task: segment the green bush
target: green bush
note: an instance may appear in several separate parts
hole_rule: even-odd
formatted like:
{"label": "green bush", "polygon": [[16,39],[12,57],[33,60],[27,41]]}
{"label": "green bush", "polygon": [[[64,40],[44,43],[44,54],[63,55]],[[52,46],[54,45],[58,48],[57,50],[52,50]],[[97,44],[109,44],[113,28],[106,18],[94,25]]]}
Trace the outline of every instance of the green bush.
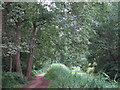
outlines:
{"label": "green bush", "polygon": [[69,69],[64,65],[59,63],[56,63],[52,64],[50,68],[48,70],[45,76],[45,78],[50,79],[58,78],[62,78],[69,75],[71,73]]}
{"label": "green bush", "polygon": [[52,80],[49,85],[49,88],[118,88],[118,84],[112,81],[108,81],[109,78],[108,77],[104,77],[104,76],[100,74],[95,76],[87,74],[87,72],[85,75],[85,72],[83,76],[80,71],[79,73],[77,72],[71,73],[73,72],[69,70],[65,65],[61,64],[52,64],[50,69],[47,72],[45,76],[45,78],[52,79]]}
{"label": "green bush", "polygon": [[[15,72],[4,72],[2,73],[2,86],[3,88],[15,88],[16,85],[17,87],[23,84],[26,84],[28,80],[24,77],[24,75]],[[19,85],[17,86],[17,85]]]}

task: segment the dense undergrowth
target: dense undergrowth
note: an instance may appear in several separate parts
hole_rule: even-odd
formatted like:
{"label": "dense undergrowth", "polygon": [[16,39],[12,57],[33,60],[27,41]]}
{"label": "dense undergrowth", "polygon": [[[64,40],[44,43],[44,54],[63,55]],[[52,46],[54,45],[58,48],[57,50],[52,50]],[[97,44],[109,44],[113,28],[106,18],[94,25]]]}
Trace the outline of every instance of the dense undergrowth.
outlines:
{"label": "dense undergrowth", "polygon": [[78,71],[73,73],[73,71],[72,71],[65,66],[61,64],[52,64],[50,69],[47,72],[45,76],[45,78],[49,79],[53,79],[52,80],[49,85],[49,88],[119,88],[118,83],[113,81],[108,78],[110,77],[105,76],[103,73],[99,74],[94,74],[96,75],[90,74],[88,74],[84,72]]}
{"label": "dense undergrowth", "polygon": [[28,83],[28,81],[24,76],[24,75],[14,72],[3,72],[2,75],[2,88],[19,88]]}

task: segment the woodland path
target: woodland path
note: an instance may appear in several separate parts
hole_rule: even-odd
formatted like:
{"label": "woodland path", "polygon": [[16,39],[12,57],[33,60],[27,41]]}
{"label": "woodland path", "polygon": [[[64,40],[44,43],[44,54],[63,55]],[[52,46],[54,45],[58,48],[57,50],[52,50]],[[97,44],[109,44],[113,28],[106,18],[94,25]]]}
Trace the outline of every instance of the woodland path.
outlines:
{"label": "woodland path", "polygon": [[[29,81],[28,85],[23,86],[22,90],[25,90],[27,88],[32,88],[30,89],[34,88],[32,89],[36,88],[47,88],[50,81],[49,79],[45,79],[44,77],[45,73],[41,74],[38,74],[40,75],[34,76],[31,78],[34,80]],[[44,90],[46,89],[42,89]]]}

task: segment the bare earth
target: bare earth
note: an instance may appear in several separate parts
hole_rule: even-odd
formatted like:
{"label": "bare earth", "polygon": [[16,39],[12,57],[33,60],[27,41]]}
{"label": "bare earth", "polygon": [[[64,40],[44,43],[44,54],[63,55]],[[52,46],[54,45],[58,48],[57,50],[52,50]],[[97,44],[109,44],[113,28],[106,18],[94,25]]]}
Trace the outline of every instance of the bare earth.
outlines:
{"label": "bare earth", "polygon": [[47,88],[50,81],[49,79],[45,79],[44,77],[45,73],[41,74],[40,74],[36,76],[32,77],[34,79],[30,81],[28,85],[24,86],[22,90],[25,90],[27,88]]}

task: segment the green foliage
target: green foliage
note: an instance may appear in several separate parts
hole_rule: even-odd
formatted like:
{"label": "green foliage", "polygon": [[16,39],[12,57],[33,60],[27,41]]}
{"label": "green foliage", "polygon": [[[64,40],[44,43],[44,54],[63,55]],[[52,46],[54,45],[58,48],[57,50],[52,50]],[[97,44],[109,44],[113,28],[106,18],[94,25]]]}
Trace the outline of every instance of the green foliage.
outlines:
{"label": "green foliage", "polygon": [[56,64],[52,64],[51,67],[50,67],[45,75],[45,78],[52,79],[58,78],[59,79],[63,78],[65,76],[69,76],[70,72],[70,71],[65,65],[58,63],[54,63]]}
{"label": "green foliage", "polygon": [[43,69],[39,70],[33,70],[31,74],[33,75],[31,76],[35,76],[46,72],[43,71]]}
{"label": "green foliage", "polygon": [[[120,59],[118,52],[119,47],[118,43],[119,39],[118,31],[119,33],[119,26],[118,15],[119,17],[118,9],[119,5],[118,2],[62,2],[52,2],[51,4],[37,3],[24,3],[7,3],[5,10],[7,11],[5,15],[6,22],[5,25],[5,29],[2,33],[3,49],[3,66],[2,66],[4,71],[9,71],[10,62],[10,54],[13,58],[13,62],[15,61],[15,56],[17,48],[20,48],[21,52],[21,61],[23,72],[24,74],[26,70],[26,63],[29,51],[30,42],[30,36],[34,27],[37,27],[36,33],[35,44],[31,46],[35,48],[35,52],[33,65],[33,69],[32,74],[35,75],[46,71],[42,68],[48,68],[51,63],[62,63],[70,67],[75,66],[80,67],[81,71],[86,71],[89,63],[95,62],[98,64],[95,68],[95,72],[103,71],[107,74],[114,79],[119,78],[119,74],[120,70],[118,68],[119,63],[120,63],[119,59]],[[21,34],[21,42],[20,46],[16,46],[16,38],[14,37],[16,34],[16,29],[18,25],[15,23],[19,23],[20,30]],[[56,65],[53,65],[51,69],[47,71],[51,74],[48,78],[54,78],[54,76],[58,77],[58,72],[52,72],[57,69],[55,67],[62,69],[67,72],[67,70]],[[64,77],[59,73],[59,76],[63,77],[67,81],[68,78]],[[70,78],[73,79],[75,76],[70,74]],[[55,79],[53,83],[57,84],[57,79]],[[90,80],[91,83],[95,83],[96,81],[93,82]],[[13,71],[15,69],[13,64]],[[61,82],[62,80],[60,77],[59,79]],[[78,71],[77,73],[83,73]],[[86,87],[83,83],[83,87]],[[83,76],[86,75],[84,72]],[[60,73],[65,73],[61,71]],[[87,79],[82,82],[87,81]],[[101,83],[103,81],[98,81]],[[102,83],[101,85],[100,87],[102,87]],[[59,72],[59,70],[56,71]],[[80,79],[79,75],[78,76]]]}
{"label": "green foliage", "polygon": [[[37,29],[43,28],[45,24],[50,24],[50,23],[52,20],[53,16],[52,12],[49,12],[42,3],[39,3],[39,4],[35,2],[36,3],[24,3],[20,2],[20,3],[15,2],[17,3],[7,2],[9,3],[4,3],[5,9],[4,8],[5,14],[5,20],[4,27],[5,25],[3,32],[2,31],[3,39],[2,37],[3,43],[3,54],[2,54],[4,58],[3,59],[4,63],[5,61],[3,68],[4,71],[9,71],[8,69],[10,65],[10,57],[9,57],[6,59],[7,56],[13,55],[12,56],[14,60],[13,61],[14,64],[16,58],[14,58],[16,54],[18,48],[19,50],[20,48],[20,56],[22,68],[23,74],[27,73],[26,72],[26,69],[28,57],[30,45],[30,38],[29,36],[31,35],[33,28],[33,27],[37,27]],[[21,34],[20,35],[20,40],[21,44],[19,45],[20,46],[16,45],[16,33],[17,28],[21,28],[19,30]],[[12,71],[13,70],[16,70],[13,63]],[[33,44],[32,47],[35,47]],[[38,31],[40,31],[39,29]],[[37,35],[37,32],[36,33]]]}
{"label": "green foliage", "polygon": [[53,67],[50,68],[46,74],[45,77],[46,78],[52,79],[52,80],[49,85],[49,88],[118,88],[118,83],[116,83],[112,81],[109,81],[108,83],[109,78],[104,75],[101,74],[94,76],[84,73],[84,74],[83,76],[80,72],[78,73],[79,72],[73,73],[69,73],[71,72],[67,70],[69,70],[67,67],[60,64],[53,64]]}
{"label": "green foliage", "polygon": [[15,88],[21,86],[25,84],[27,84],[28,80],[24,77],[24,75],[14,72],[3,72],[2,75],[2,87],[5,88]]}
{"label": "green foliage", "polygon": [[9,71],[9,62],[8,64],[9,60],[9,57],[1,57],[3,58],[2,61],[3,59],[2,64],[2,70],[5,72]]}
{"label": "green foliage", "polygon": [[89,61],[94,62],[94,60],[96,60],[98,64],[96,68],[96,71],[104,71],[112,77],[110,78],[114,78],[115,75],[118,71],[119,73],[118,64],[120,63],[119,60],[118,47],[119,49],[118,41],[119,37],[118,36],[118,27],[117,22],[112,22],[114,21],[110,22],[106,23],[108,24],[104,24],[95,28],[97,29],[94,31],[97,33],[90,38],[91,45],[90,43],[89,48],[90,55],[88,55],[88,57]]}
{"label": "green foliage", "polygon": [[[99,56],[99,55],[101,51],[102,52],[102,48],[100,52],[99,52],[99,50],[101,48],[94,48],[99,46],[99,42],[97,45],[91,41],[97,42],[98,38],[96,38],[97,34],[96,35],[98,28],[95,27],[97,26],[101,26],[103,24],[108,23],[108,14],[110,15],[112,11],[112,3],[96,2],[90,2],[92,3],[84,2],[65,2],[67,3],[62,2],[60,3],[52,3],[48,6],[55,16],[53,21],[52,22],[53,25],[47,24],[46,23],[44,28],[41,28],[41,30],[38,34],[37,40],[36,40],[38,44],[37,45],[36,52],[35,56],[37,60],[34,63],[35,66],[39,68],[39,67],[44,65],[42,63],[49,61],[52,63],[56,62],[58,63],[62,63],[68,66],[79,66],[83,69],[82,70],[86,71],[88,63],[91,62],[92,62],[93,58],[86,58],[87,56],[89,57],[90,56],[94,57],[94,55],[93,54],[99,53],[95,56]],[[100,33],[101,32],[105,30],[100,29]],[[90,51],[90,46],[92,47],[91,49]],[[103,42],[104,42],[104,40],[100,41]],[[102,57],[101,59],[98,61],[101,61]],[[90,45],[95,44],[92,46]]]}

